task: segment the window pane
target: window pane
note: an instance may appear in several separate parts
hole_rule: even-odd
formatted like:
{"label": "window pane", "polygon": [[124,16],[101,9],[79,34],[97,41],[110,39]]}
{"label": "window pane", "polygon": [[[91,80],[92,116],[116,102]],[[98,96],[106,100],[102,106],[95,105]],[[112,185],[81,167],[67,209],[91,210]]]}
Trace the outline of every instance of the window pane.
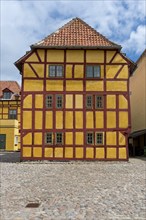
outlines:
{"label": "window pane", "polygon": [[86,107],[88,108],[92,108],[92,102],[93,104],[92,100],[92,96],[87,96],[86,99]]}
{"label": "window pane", "polygon": [[99,78],[100,76],[100,66],[94,66],[94,77],[95,77]]}
{"label": "window pane", "polygon": [[48,95],[47,97],[46,95],[46,107],[48,108],[52,108],[53,106],[53,99],[52,95]]}
{"label": "window pane", "polygon": [[51,77],[55,77],[55,65],[50,65],[49,68],[49,76]]}
{"label": "window pane", "polygon": [[96,108],[103,108],[103,96],[96,96]]}
{"label": "window pane", "polygon": [[52,133],[46,133],[46,144],[52,144]]}
{"label": "window pane", "polygon": [[62,108],[63,106],[63,96],[61,95],[56,95],[56,108]]}
{"label": "window pane", "polygon": [[93,77],[93,66],[87,66],[86,69],[86,77],[91,78]]}
{"label": "window pane", "polygon": [[13,109],[14,110],[9,110],[9,119],[17,119],[17,111]]}
{"label": "window pane", "polygon": [[57,66],[56,67],[56,76],[58,77],[62,77],[63,75],[63,66],[59,65]]}
{"label": "window pane", "polygon": [[12,93],[10,92],[4,92],[3,95],[3,99],[10,99],[12,95]]}
{"label": "window pane", "polygon": [[96,133],[96,144],[103,144],[103,134],[101,133]]}
{"label": "window pane", "polygon": [[87,144],[93,144],[93,133],[87,133]]}
{"label": "window pane", "polygon": [[62,144],[63,142],[63,140],[62,133],[56,133],[56,144]]}

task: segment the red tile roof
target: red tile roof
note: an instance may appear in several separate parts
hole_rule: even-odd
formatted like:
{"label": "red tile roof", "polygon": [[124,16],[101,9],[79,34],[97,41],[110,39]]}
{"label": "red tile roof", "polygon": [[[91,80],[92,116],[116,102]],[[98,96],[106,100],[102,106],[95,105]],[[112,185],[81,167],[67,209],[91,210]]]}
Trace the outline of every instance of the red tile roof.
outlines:
{"label": "red tile roof", "polygon": [[21,94],[20,93],[20,91],[21,89],[19,85],[16,81],[0,81],[0,97],[4,96],[3,95],[3,90],[7,89],[11,91],[13,93]]}
{"label": "red tile roof", "polygon": [[94,29],[82,20],[79,18],[74,18],[62,27],[60,28],[55,32],[51,34],[41,41],[31,46],[32,48],[45,47],[92,47],[102,47],[117,48],[121,49],[121,46],[114,43],[110,41],[105,37],[99,33]]}

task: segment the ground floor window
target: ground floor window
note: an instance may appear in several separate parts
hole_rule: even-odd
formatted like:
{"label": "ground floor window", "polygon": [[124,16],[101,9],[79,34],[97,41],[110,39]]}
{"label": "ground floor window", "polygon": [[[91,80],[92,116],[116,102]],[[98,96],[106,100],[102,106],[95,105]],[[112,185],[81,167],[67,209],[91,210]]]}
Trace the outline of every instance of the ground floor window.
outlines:
{"label": "ground floor window", "polygon": [[46,133],[46,142],[45,140],[46,144],[52,144],[53,142],[52,134],[53,133],[50,132]]}
{"label": "ground floor window", "polygon": [[103,133],[96,133],[96,144],[99,145],[103,145]]}

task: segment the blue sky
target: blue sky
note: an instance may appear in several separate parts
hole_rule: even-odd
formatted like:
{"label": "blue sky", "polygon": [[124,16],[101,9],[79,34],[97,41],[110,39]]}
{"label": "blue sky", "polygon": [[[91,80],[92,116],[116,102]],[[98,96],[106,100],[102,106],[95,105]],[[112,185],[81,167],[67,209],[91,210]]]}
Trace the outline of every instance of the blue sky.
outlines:
{"label": "blue sky", "polygon": [[114,0],[78,1],[80,0],[52,1],[41,1],[37,0],[33,1],[29,0],[25,1],[21,0],[14,1],[8,0],[1,0],[1,64],[0,66],[1,80],[17,80],[20,84],[21,80],[19,72],[16,68],[13,63],[18,59],[25,54],[26,51],[30,50],[29,46],[39,41],[51,33],[55,31],[74,17],[79,17],[82,19],[110,40],[122,46],[122,52],[126,53],[127,56],[134,61],[136,61],[146,47],[146,0]]}

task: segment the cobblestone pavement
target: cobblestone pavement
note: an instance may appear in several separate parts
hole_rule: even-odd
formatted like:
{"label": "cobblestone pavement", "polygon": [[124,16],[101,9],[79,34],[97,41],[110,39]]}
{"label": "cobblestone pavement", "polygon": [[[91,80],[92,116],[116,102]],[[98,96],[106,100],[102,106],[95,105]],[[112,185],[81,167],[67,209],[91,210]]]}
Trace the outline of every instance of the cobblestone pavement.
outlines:
{"label": "cobblestone pavement", "polygon": [[[132,158],[127,162],[73,162],[51,162],[47,161],[41,162],[19,162],[19,153],[9,153],[1,152],[1,220],[141,220],[146,219],[146,161],[144,157],[138,158]],[[39,203],[39,207],[35,208],[29,208],[25,206],[29,203]]]}

